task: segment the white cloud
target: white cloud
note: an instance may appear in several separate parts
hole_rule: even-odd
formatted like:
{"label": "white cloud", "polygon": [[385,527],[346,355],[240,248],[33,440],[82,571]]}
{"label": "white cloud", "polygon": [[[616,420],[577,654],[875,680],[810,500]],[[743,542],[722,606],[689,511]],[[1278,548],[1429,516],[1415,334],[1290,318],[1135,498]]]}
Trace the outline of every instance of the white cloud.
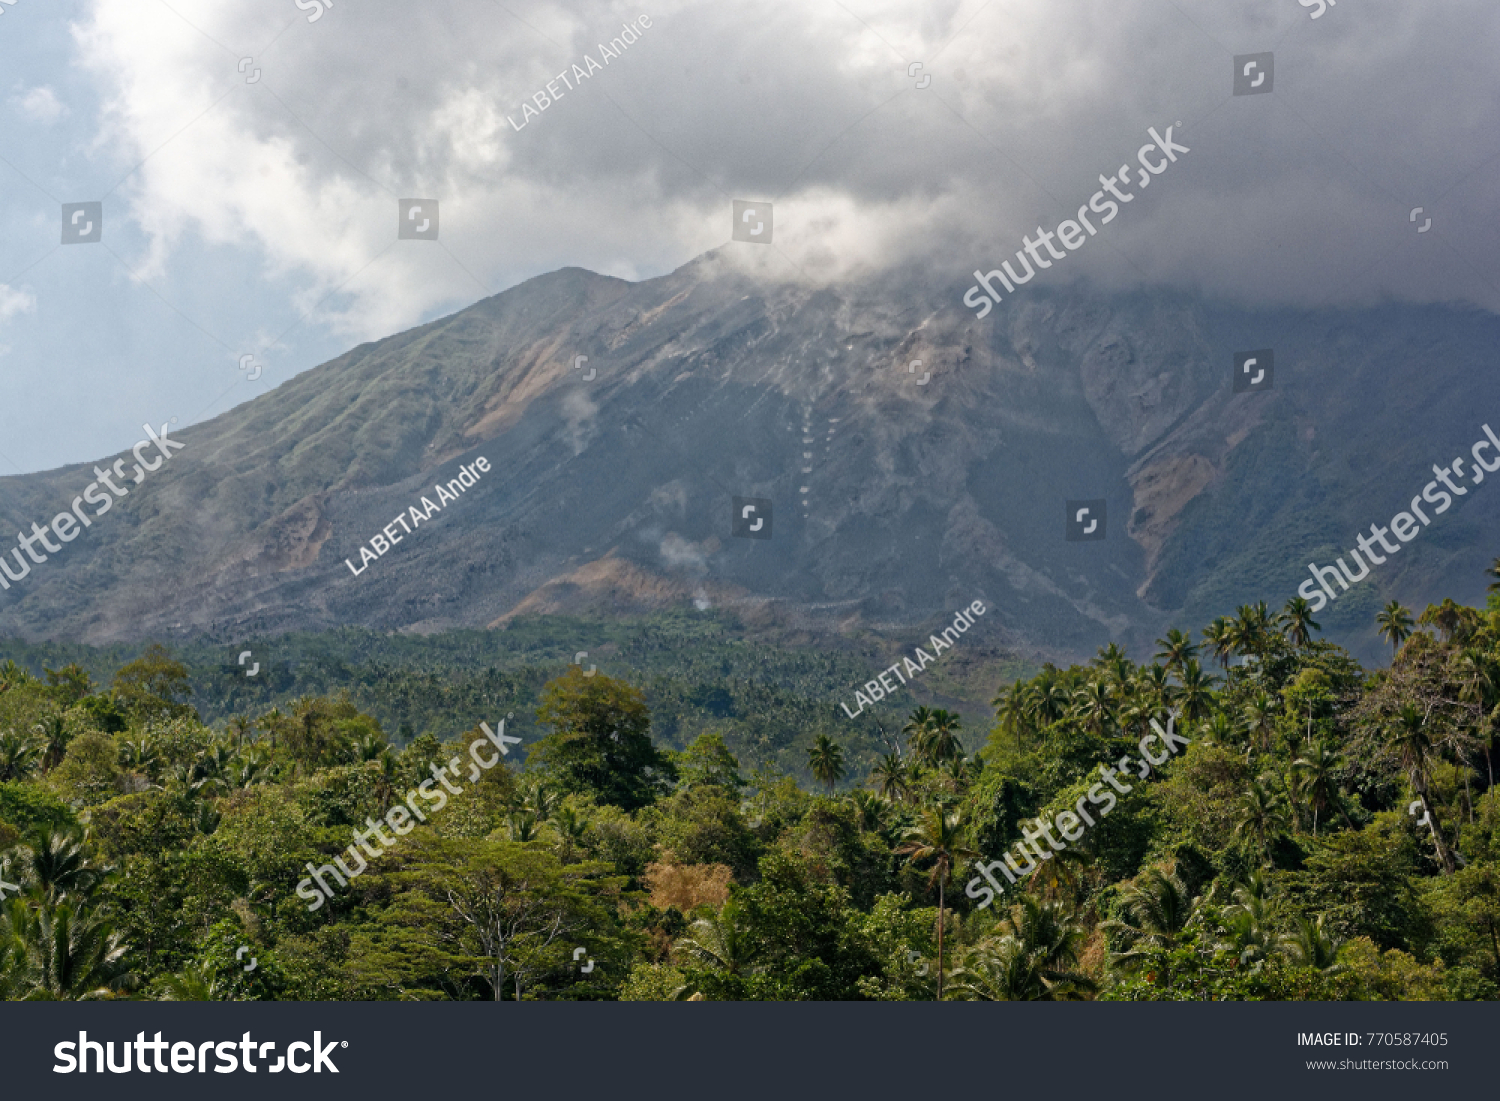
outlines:
{"label": "white cloud", "polygon": [[18,290],[0,283],[0,321],[8,320],[13,316],[20,313],[34,313],[36,306],[36,300],[34,294],[29,290]]}
{"label": "white cloud", "polygon": [[40,86],[31,89],[12,100],[21,114],[32,121],[48,124],[54,123],[69,113],[68,109],[59,100],[51,88],[46,86]]}
{"label": "white cloud", "polygon": [[[1462,257],[1415,285],[1381,288],[1412,299],[1495,296],[1473,273],[1500,245],[1489,211],[1500,101],[1473,91],[1500,42],[1500,11],[1484,0],[1463,0],[1416,18],[1394,0],[1379,0],[1311,22],[1304,8],[1103,0],[1060,6],[1050,0],[947,0],[914,8],[905,0],[823,5],[784,0],[750,6],[663,3],[639,41],[515,132],[521,103],[641,13],[612,0],[511,5],[455,0],[434,6],[384,0],[330,10],[312,26],[254,0],[180,0],[173,11],[133,0],[96,0],[75,33],[83,62],[109,93],[99,135],[127,160],[147,160],[122,191],[150,239],[148,274],[161,271],[187,234],[261,254],[269,274],[300,277],[299,307],[319,314],[348,340],[378,337],[541,272],[572,264],[631,278],[660,273],[728,241],[730,198],[776,199],[774,248],[735,247],[732,261],[778,277],[830,283],[918,261],[946,281],[1000,262],[1039,224],[1053,227],[1097,189],[1096,176],[1132,159],[1149,126],[1170,126],[1193,151],[1097,243],[1046,274],[1054,282],[1091,277],[1115,286],[1154,280],[1250,301],[1358,298],[1366,243],[1407,247],[1406,207],[1443,194],[1449,239]],[[1278,48],[1275,95],[1229,98],[1229,53]],[[396,198],[419,196],[442,201],[442,243],[394,242]],[[235,70],[241,51],[263,72],[254,86]],[[932,83],[920,91],[906,69],[919,60]]]}

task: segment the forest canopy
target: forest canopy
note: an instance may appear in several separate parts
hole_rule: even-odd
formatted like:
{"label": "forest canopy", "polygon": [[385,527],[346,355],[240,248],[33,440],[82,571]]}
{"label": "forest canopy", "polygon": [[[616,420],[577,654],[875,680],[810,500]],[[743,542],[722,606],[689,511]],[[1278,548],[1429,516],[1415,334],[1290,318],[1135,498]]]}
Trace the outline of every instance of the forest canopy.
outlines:
{"label": "forest canopy", "polygon": [[[1088,663],[995,682],[989,723],[925,704],[875,727],[837,720],[817,682],[843,679],[845,657],[758,650],[765,678],[741,677],[715,697],[711,675],[632,677],[626,661],[543,676],[536,664],[487,665],[497,640],[472,633],[487,653],[456,681],[414,661],[338,685],[335,661],[319,665],[320,690],[253,703],[159,644],[114,663],[76,646],[55,666],[19,645],[0,669],[0,985],[5,999],[514,1000],[828,999],[897,1000],[1493,999],[1500,996],[1500,813],[1493,784],[1500,688],[1500,599],[1483,610],[1445,601],[1416,616],[1393,602],[1379,614],[1392,664],[1369,671],[1319,634],[1306,601],[1243,607],[1195,635],[1171,629],[1142,663],[1110,644]],[[1114,788],[1109,810],[1075,831],[1076,811],[1167,723],[1182,745]],[[750,698],[781,708],[774,734],[733,720]],[[972,884],[1010,853],[1007,891],[982,903]],[[317,907],[296,889],[315,869],[344,869]],[[396,732],[378,715],[409,694]],[[515,752],[489,727],[506,715]],[[1068,831],[1069,844],[1040,845],[1055,825]]]}

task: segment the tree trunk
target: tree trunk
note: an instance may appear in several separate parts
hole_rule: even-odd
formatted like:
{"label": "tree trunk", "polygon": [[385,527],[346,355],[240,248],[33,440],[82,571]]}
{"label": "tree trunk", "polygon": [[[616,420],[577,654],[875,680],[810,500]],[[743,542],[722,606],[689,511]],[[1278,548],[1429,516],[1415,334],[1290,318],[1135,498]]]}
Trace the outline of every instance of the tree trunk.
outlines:
{"label": "tree trunk", "polygon": [[1439,822],[1425,791],[1421,791],[1419,797],[1427,816],[1437,852],[1446,874],[1453,875],[1457,869],[1451,852],[1444,839]]}
{"label": "tree trunk", "polygon": [[942,1001],[944,968],[944,884],[941,878],[939,883],[940,895],[940,902],[938,922],[938,936],[939,970],[937,978],[937,1000]]}

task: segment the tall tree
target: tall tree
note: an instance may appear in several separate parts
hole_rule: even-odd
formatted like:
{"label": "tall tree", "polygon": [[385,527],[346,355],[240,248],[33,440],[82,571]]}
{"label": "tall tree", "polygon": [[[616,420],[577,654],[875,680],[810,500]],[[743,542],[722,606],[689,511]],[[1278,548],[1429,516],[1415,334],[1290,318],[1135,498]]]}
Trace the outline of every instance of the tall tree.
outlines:
{"label": "tall tree", "polygon": [[905,831],[905,840],[895,850],[898,855],[904,855],[913,863],[932,864],[927,886],[937,886],[939,897],[939,907],[937,931],[938,951],[937,999],[942,1000],[944,966],[945,890],[955,868],[978,855],[967,843],[966,830],[958,814],[948,814],[936,807],[923,810],[915,824]]}
{"label": "tall tree", "polygon": [[1187,661],[1196,657],[1198,653],[1198,648],[1189,635],[1173,627],[1164,639],[1157,639],[1158,650],[1155,656],[1157,661],[1162,662],[1169,671],[1180,673]]}
{"label": "tall tree", "polygon": [[1441,864],[1449,876],[1456,871],[1456,862],[1447,845],[1440,822],[1428,794],[1431,767],[1437,757],[1426,715],[1415,705],[1405,704],[1396,715],[1388,718],[1384,726],[1384,733],[1390,748],[1407,774],[1411,788],[1417,796],[1431,825],[1431,833]]}
{"label": "tall tree", "polygon": [[667,791],[676,774],[673,763],[653,746],[650,735],[650,715],[640,690],[600,672],[588,676],[575,664],[544,687],[537,713],[538,722],[553,728],[532,750],[527,762],[554,774],[564,791],[594,794],[600,801],[633,810],[650,803]]}
{"label": "tall tree", "polygon": [[1223,669],[1227,671],[1230,658],[1234,650],[1233,634],[1228,620],[1223,617],[1217,617],[1202,633],[1215,658],[1219,660]]}
{"label": "tall tree", "polygon": [[809,767],[814,778],[825,785],[831,795],[837,782],[846,774],[842,748],[823,734],[819,734],[809,752]]}
{"label": "tall tree", "polygon": [[1292,764],[1292,769],[1302,777],[1301,794],[1307,801],[1313,812],[1313,835],[1317,836],[1320,815],[1330,807],[1337,808],[1352,829],[1353,824],[1344,807],[1335,775],[1339,765],[1334,747],[1325,742],[1319,741],[1310,745]]}
{"label": "tall tree", "polygon": [[884,798],[893,802],[904,801],[912,790],[910,771],[907,764],[895,751],[881,756],[871,773],[870,780],[875,786],[877,792]]}
{"label": "tall tree", "polygon": [[1286,822],[1284,807],[1279,796],[1266,778],[1250,781],[1248,789],[1237,810],[1234,833],[1254,840],[1257,853],[1264,859],[1270,840],[1284,829]]}
{"label": "tall tree", "polygon": [[930,713],[927,720],[913,736],[912,749],[915,758],[930,767],[937,768],[946,762],[960,759],[964,752],[959,736],[961,721],[958,715],[943,709],[939,709]]}
{"label": "tall tree", "polygon": [[1321,629],[1319,624],[1312,619],[1313,614],[1310,602],[1299,595],[1289,600],[1279,618],[1283,633],[1295,649],[1302,649],[1310,644],[1312,631]]}
{"label": "tall tree", "polygon": [[1414,623],[1410,610],[1402,606],[1398,601],[1393,600],[1388,602],[1376,617],[1378,632],[1393,648],[1393,653],[1398,650],[1403,642],[1411,635]]}

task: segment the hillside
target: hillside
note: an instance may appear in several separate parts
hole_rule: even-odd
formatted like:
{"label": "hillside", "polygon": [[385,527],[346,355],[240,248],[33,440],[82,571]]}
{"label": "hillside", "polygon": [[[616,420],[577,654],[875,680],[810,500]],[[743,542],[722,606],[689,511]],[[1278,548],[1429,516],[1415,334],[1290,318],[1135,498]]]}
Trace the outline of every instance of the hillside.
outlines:
{"label": "hillside", "polygon": [[[917,279],[833,290],[757,282],[712,252],[667,276],[634,284],[570,268],[533,280],[444,319],[353,350],[224,415],[176,434],[186,447],[58,556],[0,595],[0,635],[95,642],[273,635],[351,625],[417,632],[502,625],[518,614],[630,616],[688,607],[727,609],[752,627],[816,638],[867,629],[912,646],[926,625],[977,599],[995,608],[980,626],[985,643],[1039,658],[1088,655],[1107,637],[1139,654],[1168,622],[1204,622],[1246,601],[1282,606],[1316,560],[1327,562],[1422,488],[1432,464],[1466,452],[1486,419],[1500,423],[1500,377],[1486,364],[1500,329],[1487,313],[1428,306],[1317,313],[1243,313],[1163,293],[1108,299],[1039,291],[980,322],[953,308],[955,294]],[[1366,658],[1379,655],[1372,613],[1392,595],[1419,607],[1440,594],[1480,600],[1480,571],[1500,541],[1500,513],[1477,493],[1431,525],[1419,543],[1322,615],[1326,635]],[[21,529],[65,509],[94,475],[83,465],[0,480],[0,520]],[[1236,395],[1229,386],[1235,351],[1275,347],[1274,390]],[[1065,542],[1064,500],[1106,498],[1107,539]],[[772,539],[732,537],[734,496],[773,501]],[[451,501],[437,491],[483,456],[491,469]],[[428,522],[402,534],[412,508]]]}

